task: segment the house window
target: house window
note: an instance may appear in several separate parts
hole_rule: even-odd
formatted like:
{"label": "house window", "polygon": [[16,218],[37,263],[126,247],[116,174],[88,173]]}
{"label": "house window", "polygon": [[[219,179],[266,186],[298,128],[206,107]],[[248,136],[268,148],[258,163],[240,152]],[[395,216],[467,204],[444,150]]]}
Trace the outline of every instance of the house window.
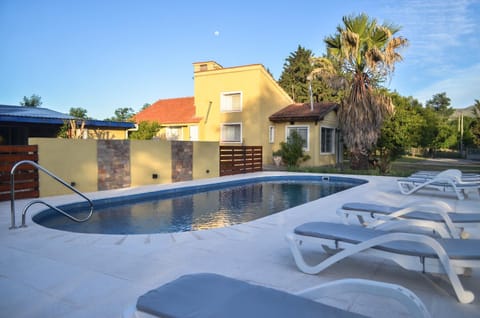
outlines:
{"label": "house window", "polygon": [[330,153],[330,154],[335,152],[334,149],[335,131],[333,128],[321,127],[321,153]]}
{"label": "house window", "polygon": [[309,150],[309,127],[307,126],[287,126],[286,129],[286,138],[288,142],[288,138],[294,130],[295,131],[302,137],[302,138],[304,142],[304,150],[307,151]]}
{"label": "house window", "polygon": [[242,125],[239,123],[229,123],[227,124],[222,124],[221,127],[221,142],[238,142],[238,143],[242,141]]}
{"label": "house window", "polygon": [[198,126],[196,125],[194,126],[189,126],[190,140],[193,141],[198,141],[199,139],[198,134],[199,136]]}
{"label": "house window", "polygon": [[220,107],[222,112],[238,112],[242,111],[242,93],[240,92],[227,92],[221,94],[221,107]]}
{"label": "house window", "polygon": [[275,129],[275,127],[273,126],[269,126],[269,143],[274,143]]}
{"label": "house window", "polygon": [[183,134],[182,127],[166,127],[166,134],[165,136],[167,140],[183,140]]}

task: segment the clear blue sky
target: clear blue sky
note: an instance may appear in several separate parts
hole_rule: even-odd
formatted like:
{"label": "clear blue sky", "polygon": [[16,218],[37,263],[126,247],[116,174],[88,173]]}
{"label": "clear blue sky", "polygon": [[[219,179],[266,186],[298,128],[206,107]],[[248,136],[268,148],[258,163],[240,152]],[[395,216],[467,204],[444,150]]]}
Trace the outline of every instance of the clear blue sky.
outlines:
{"label": "clear blue sky", "polygon": [[405,60],[398,64],[388,88],[406,96],[413,96],[423,103],[437,93],[446,92],[454,108],[461,108],[472,105],[480,96],[480,0],[412,0],[272,1],[243,1],[80,0],[0,0],[0,104],[18,105],[24,96],[35,94],[42,96],[43,107],[67,113],[72,106],[86,108],[89,116],[98,119],[114,116],[114,110],[121,107],[130,107],[137,111],[145,104],[164,98],[193,96],[193,62],[213,60],[225,67],[260,63],[269,69],[277,80],[280,75],[286,58],[301,45],[319,56],[325,52],[324,37],[334,33],[343,16],[364,12],[381,22],[388,21],[402,26],[401,34],[410,40],[410,46],[402,51]]}

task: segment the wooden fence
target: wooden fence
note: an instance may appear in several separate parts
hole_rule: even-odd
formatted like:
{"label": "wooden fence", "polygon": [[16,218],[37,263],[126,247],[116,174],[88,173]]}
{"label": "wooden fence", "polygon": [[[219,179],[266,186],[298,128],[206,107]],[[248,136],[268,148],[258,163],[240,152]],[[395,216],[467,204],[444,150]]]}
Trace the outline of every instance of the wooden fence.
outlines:
{"label": "wooden fence", "polygon": [[[22,160],[30,160],[38,163],[38,146],[34,145],[32,146],[0,146],[0,201],[10,200],[11,195],[10,178],[10,172],[14,164]],[[35,198],[39,197],[39,183],[38,170],[30,165],[20,165],[15,172],[15,199],[28,198]]]}
{"label": "wooden fence", "polygon": [[263,161],[262,154],[262,146],[220,146],[220,167],[219,172],[220,176],[248,173],[262,171],[262,165]]}

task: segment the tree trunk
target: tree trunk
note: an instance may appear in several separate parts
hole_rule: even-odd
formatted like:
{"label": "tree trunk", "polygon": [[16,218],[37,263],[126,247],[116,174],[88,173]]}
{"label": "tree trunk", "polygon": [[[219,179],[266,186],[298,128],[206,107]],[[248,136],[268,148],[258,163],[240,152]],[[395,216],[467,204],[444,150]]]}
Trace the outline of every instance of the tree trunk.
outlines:
{"label": "tree trunk", "polygon": [[358,151],[352,151],[351,153],[350,164],[350,168],[353,170],[368,170],[369,166],[368,155],[367,155],[362,152],[357,150]]}

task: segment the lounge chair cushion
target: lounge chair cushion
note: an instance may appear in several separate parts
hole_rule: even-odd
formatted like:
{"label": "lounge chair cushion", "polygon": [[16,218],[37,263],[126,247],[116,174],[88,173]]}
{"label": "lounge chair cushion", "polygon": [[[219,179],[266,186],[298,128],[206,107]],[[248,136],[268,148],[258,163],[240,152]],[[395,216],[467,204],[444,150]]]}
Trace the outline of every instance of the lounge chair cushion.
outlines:
{"label": "lounge chair cushion", "polygon": [[[373,214],[378,213],[387,215],[396,212],[401,208],[392,206],[357,202],[350,202],[352,203],[347,203],[342,206],[342,209],[347,210],[360,211],[369,212]],[[480,213],[466,213],[448,212],[449,216],[454,223],[480,223]],[[412,211],[405,215],[401,216],[405,218],[423,220],[440,222],[444,222],[441,215],[436,213],[423,212],[419,211]]]}
{"label": "lounge chair cushion", "polygon": [[144,312],[162,317],[170,318],[203,317],[214,318],[279,317],[365,317],[358,314],[346,311],[291,294],[277,290],[245,282],[215,274],[202,273],[183,276],[173,281],[148,292],[140,297],[137,302],[137,309]]}
{"label": "lounge chair cushion", "polygon": [[[336,223],[318,222],[310,222],[301,225],[295,228],[294,233],[303,236],[308,236],[349,243],[353,244],[357,244],[381,235],[389,234],[389,232],[361,227]],[[474,239],[469,240],[449,239],[436,239],[443,247],[447,253],[450,259],[475,260],[480,260],[480,240]],[[373,248],[399,254],[414,256],[434,258],[438,258],[436,253],[429,247],[423,244],[418,244],[414,242],[400,241],[395,241],[376,246]]]}

